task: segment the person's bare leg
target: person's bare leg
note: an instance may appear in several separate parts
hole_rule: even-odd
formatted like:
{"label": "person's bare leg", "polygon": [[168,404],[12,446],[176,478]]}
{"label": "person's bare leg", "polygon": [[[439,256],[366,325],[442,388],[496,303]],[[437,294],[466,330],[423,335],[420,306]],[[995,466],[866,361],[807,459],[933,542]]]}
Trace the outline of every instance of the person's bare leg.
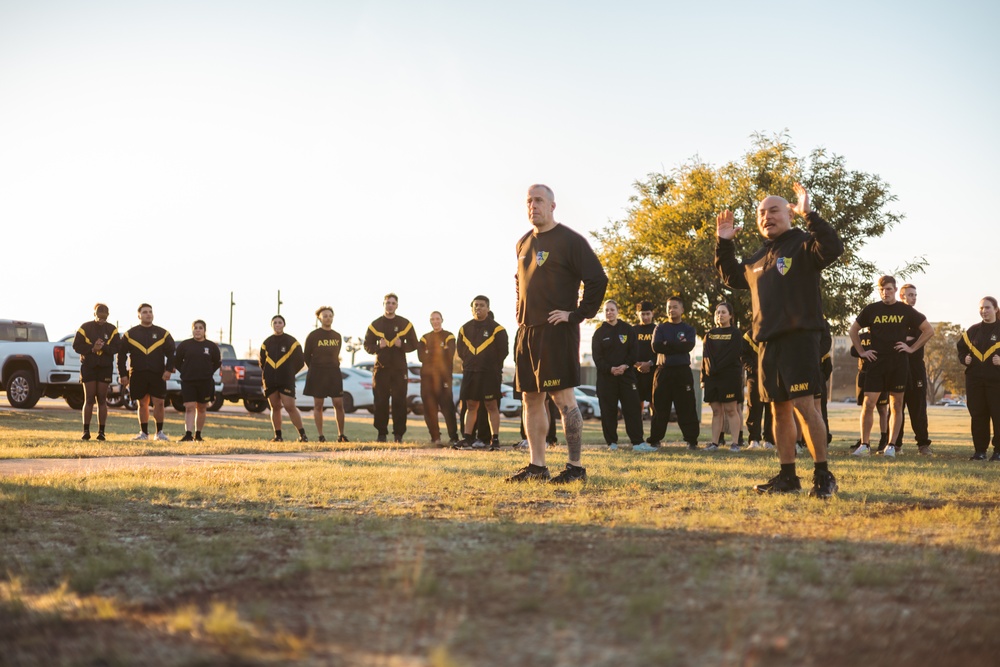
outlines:
{"label": "person's bare leg", "polygon": [[82,423],[85,428],[89,428],[91,423],[95,404],[97,400],[97,387],[98,383],[96,382],[88,382],[84,383],[84,404],[81,413]]}
{"label": "person's bare leg", "polygon": [[342,437],[345,433],[345,412],[343,404],[343,397],[333,398],[333,403],[335,411],[338,430],[338,435]]}
{"label": "person's bare leg", "polygon": [[164,422],[164,414],[165,410],[164,405],[164,399],[152,397],[151,399],[153,416],[156,423],[160,424]]}
{"label": "person's bare leg", "polygon": [[282,428],[281,399],[279,393],[275,392],[266,397],[270,407],[270,420],[275,433],[279,432]]}
{"label": "person's bare leg", "polygon": [[316,426],[318,434],[320,437],[324,436],[323,425],[323,405],[325,401],[325,397],[314,397],[313,401],[314,405],[314,422]]}
{"label": "person's bare leg", "polygon": [[815,399],[811,396],[803,396],[792,400],[797,419],[800,425],[803,436],[815,462],[822,463],[827,461],[827,451],[826,430],[821,411],[817,409]]}
{"label": "person's bare leg", "polygon": [[544,467],[546,450],[546,435],[548,431],[549,417],[546,407],[546,395],[541,392],[523,392],[522,396],[525,426],[525,431],[529,445],[531,456],[531,464]]}
{"label": "person's bare leg", "polygon": [[476,427],[480,401],[470,400],[466,400],[467,406],[465,429],[464,433],[471,436],[475,433],[474,429]]}
{"label": "person's bare leg", "polygon": [[731,439],[732,444],[738,443],[739,439],[738,433],[742,430],[742,419],[739,407],[739,403],[735,402],[728,402],[721,404],[729,424],[732,438]]}
{"label": "person's bare leg", "polygon": [[795,446],[797,429],[796,428],[792,401],[771,402],[771,408],[773,412],[773,425],[776,449],[778,454],[779,463],[784,464],[794,463],[796,456]]}
{"label": "person's bare leg", "polygon": [[865,392],[862,409],[862,413],[861,430],[860,435],[862,443],[866,444],[870,444],[871,431],[874,420],[874,413],[878,399],[879,392]]}
{"label": "person's bare leg", "polygon": [[499,433],[500,419],[499,402],[494,400],[495,401],[488,401],[486,405],[488,415],[491,428],[491,433],[493,437],[498,437]]}
{"label": "person's bare leg", "polygon": [[563,427],[568,449],[568,463],[575,466],[581,466],[582,434],[583,420],[575,396],[573,387],[550,393],[562,416]]}
{"label": "person's bare leg", "polygon": [[99,425],[104,426],[107,421],[108,408],[107,403],[107,396],[110,386],[109,384],[97,382],[96,385],[96,395],[98,410]]}
{"label": "person's bare leg", "polygon": [[285,395],[281,395],[280,398],[281,403],[296,429],[300,431],[303,429],[303,424],[300,413],[295,404],[295,400],[293,397]]}
{"label": "person's bare leg", "polygon": [[207,417],[207,403],[197,403],[196,410],[196,431],[202,431]]}
{"label": "person's bare leg", "polygon": [[194,401],[184,403],[185,411],[185,427],[186,431],[191,432],[195,431],[196,414],[198,403]]}
{"label": "person's bare leg", "polygon": [[711,444],[718,444],[723,430],[723,424],[725,415],[722,404],[718,402],[711,402],[710,405],[712,412],[712,422],[711,427],[712,439]]}

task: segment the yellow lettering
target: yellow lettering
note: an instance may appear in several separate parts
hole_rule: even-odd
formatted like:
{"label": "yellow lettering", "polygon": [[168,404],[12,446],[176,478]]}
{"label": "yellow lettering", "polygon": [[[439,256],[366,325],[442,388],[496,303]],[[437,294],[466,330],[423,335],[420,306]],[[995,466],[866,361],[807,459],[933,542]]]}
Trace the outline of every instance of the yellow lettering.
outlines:
{"label": "yellow lettering", "polygon": [[333,347],[339,347],[340,341],[333,339],[322,339],[317,342],[317,346],[322,347],[326,346]]}
{"label": "yellow lettering", "polygon": [[543,381],[543,387],[555,387],[561,384],[561,379],[555,379],[553,380],[547,380]]}
{"label": "yellow lettering", "polygon": [[790,388],[790,392],[808,391],[809,387],[809,383],[799,383],[793,384]]}

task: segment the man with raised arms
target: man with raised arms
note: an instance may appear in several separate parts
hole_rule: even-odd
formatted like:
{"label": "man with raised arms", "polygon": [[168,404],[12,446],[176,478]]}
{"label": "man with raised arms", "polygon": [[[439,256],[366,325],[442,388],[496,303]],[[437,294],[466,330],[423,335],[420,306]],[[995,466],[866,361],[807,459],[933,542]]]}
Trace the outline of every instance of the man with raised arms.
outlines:
{"label": "man with raised arms", "polygon": [[554,194],[548,186],[538,184],[530,187],[527,194],[527,213],[533,228],[516,242],[517,265],[516,279],[518,328],[515,345],[515,386],[522,394],[527,438],[531,454],[530,464],[516,472],[508,481],[551,480],[545,460],[546,450],[545,439],[549,420],[545,403],[546,392],[552,397],[562,416],[569,460],[565,468],[550,482],[563,483],[586,480],[586,470],[581,463],[582,419],[573,390],[580,384],[580,322],[595,316],[602,303],[608,282],[605,272],[591,246],[583,236],[554,220]]}
{"label": "man with raised arms", "polygon": [[[724,284],[733,289],[750,289],[752,301],[752,339],[758,343],[759,385],[762,400],[773,409],[775,437],[781,468],[779,474],[766,483],[754,487],[760,493],[799,491],[801,487],[795,468],[796,419],[803,425],[803,435],[815,462],[812,497],[827,498],[837,491],[837,483],[827,464],[826,429],[814,398],[822,381],[820,339],[824,324],[820,286],[821,272],[843,253],[844,246],[835,229],[810,208],[808,193],[800,183],[794,185],[798,201],[794,206],[780,196],[767,196],[757,207],[757,226],[764,239],[762,247],[742,262],[736,258],[734,215],[728,209],[717,216],[717,240],[715,263]],[[793,214],[806,219],[806,229],[791,227]]]}

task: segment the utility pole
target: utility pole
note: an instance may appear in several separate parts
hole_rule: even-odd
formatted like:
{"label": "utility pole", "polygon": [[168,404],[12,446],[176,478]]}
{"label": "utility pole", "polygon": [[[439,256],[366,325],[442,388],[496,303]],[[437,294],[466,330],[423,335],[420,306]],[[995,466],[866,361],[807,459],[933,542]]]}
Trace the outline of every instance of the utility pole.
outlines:
{"label": "utility pole", "polygon": [[[230,296],[229,336],[229,344],[232,345],[232,330],[233,312],[233,308],[235,305],[234,296],[234,292],[231,291]],[[221,334],[220,339],[221,341]]]}

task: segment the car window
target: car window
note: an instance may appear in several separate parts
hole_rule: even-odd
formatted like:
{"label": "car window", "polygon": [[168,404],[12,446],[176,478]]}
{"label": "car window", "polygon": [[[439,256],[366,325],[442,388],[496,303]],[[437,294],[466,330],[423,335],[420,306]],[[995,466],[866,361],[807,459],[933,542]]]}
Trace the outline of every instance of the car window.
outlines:
{"label": "car window", "polygon": [[238,358],[232,345],[223,343],[219,345],[221,353],[221,359],[236,359]]}
{"label": "car window", "polygon": [[0,324],[0,340],[7,341],[47,342],[48,340],[46,331],[44,325],[40,324],[25,322],[5,322]]}

